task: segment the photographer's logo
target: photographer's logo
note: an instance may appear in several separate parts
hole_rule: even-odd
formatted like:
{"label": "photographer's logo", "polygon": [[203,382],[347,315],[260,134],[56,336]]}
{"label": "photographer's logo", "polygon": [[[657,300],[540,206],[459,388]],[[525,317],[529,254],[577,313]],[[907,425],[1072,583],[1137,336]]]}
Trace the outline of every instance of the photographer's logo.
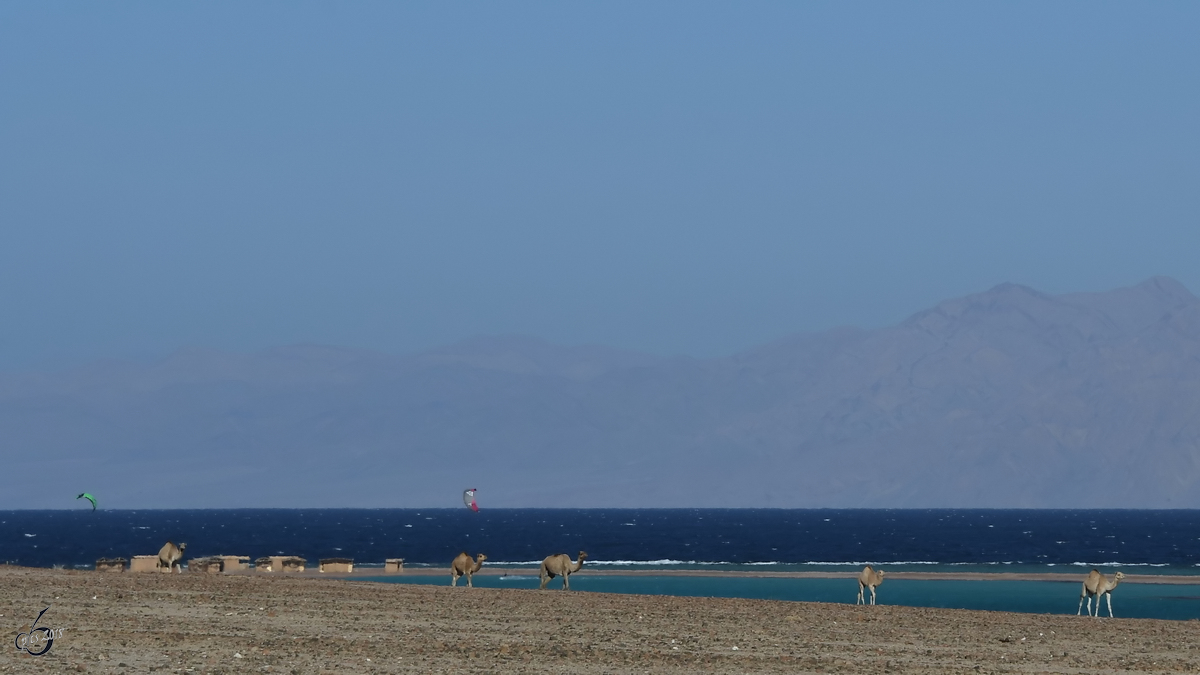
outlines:
{"label": "photographer's logo", "polygon": [[49,606],[39,613],[29,631],[18,634],[15,643],[17,649],[24,651],[34,656],[40,656],[45,654],[51,649],[54,639],[62,637],[64,628],[37,627],[38,622],[49,608]]}

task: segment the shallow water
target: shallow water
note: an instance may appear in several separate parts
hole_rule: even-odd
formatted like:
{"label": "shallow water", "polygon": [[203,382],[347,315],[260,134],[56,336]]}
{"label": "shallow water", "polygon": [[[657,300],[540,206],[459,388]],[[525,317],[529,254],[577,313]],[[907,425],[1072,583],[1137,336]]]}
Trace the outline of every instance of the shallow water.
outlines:
{"label": "shallow water", "polygon": [[[876,590],[878,604],[1051,614],[1076,614],[1081,582],[935,580],[888,580]],[[571,577],[571,591],[659,595],[743,598],[808,602],[855,603],[858,583],[851,579],[819,579],[589,575],[582,571]],[[1112,594],[1113,613],[1118,617],[1183,620],[1200,619],[1200,586],[1188,585],[1123,583]],[[473,578],[475,586],[486,588],[538,589],[539,579],[532,575],[480,575]],[[444,577],[420,576],[391,576],[370,578],[377,582],[449,585],[449,574]],[[547,586],[555,592],[562,586],[557,578]],[[1101,616],[1108,617],[1106,604]]]}

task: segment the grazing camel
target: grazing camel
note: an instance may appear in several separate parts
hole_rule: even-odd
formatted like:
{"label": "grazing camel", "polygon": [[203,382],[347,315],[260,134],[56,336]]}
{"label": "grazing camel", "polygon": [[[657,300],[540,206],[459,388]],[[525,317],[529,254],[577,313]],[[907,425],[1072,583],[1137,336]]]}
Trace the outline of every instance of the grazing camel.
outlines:
{"label": "grazing camel", "polygon": [[881,570],[875,571],[868,564],[863,570],[858,578],[859,589],[856,604],[866,604],[864,600],[864,588],[869,588],[871,597],[870,604],[875,606],[876,602],[876,587],[883,583],[885,572]]}
{"label": "grazing camel", "polygon": [[[1099,617],[1101,598],[1107,598],[1107,602],[1110,618],[1113,618],[1111,603],[1111,593],[1125,576],[1122,572],[1117,571],[1111,580],[1107,578],[1097,570],[1093,569],[1085,580],[1081,592],[1080,603],[1082,607],[1084,595],[1088,596],[1088,606],[1089,616]],[[1096,602],[1095,615],[1091,613],[1091,595],[1096,596]]]}
{"label": "grazing camel", "polygon": [[178,574],[182,571],[180,562],[187,545],[185,542],[177,546],[169,540],[160,550],[158,554],[158,562],[156,566],[159,568],[165,568],[168,573],[174,568]]}
{"label": "grazing camel", "polygon": [[483,553],[478,554],[474,560],[464,551],[459,554],[454,560],[451,567],[452,586],[456,586],[458,579],[463,576],[466,576],[468,583],[468,587],[473,587],[472,580],[472,575],[479,571],[487,557]]}
{"label": "grazing camel", "polygon": [[568,555],[564,554],[551,555],[542,561],[540,572],[540,589],[545,589],[549,581],[558,575],[563,577],[563,590],[569,590],[569,575],[580,570],[589,555],[584,551],[580,551],[577,562],[573,564]]}

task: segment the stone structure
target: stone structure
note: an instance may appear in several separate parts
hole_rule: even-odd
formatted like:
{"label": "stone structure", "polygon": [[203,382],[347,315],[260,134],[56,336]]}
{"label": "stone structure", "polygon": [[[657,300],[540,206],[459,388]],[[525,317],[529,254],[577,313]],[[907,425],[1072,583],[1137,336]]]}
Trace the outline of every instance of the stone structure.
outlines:
{"label": "stone structure", "polygon": [[101,558],[96,561],[95,569],[99,572],[124,572],[126,567],[127,560],[124,558]]}
{"label": "stone structure", "polygon": [[169,569],[159,567],[159,560],[158,555],[136,555],[131,558],[129,569],[132,572],[160,572],[169,571]]}
{"label": "stone structure", "polygon": [[188,565],[188,571],[212,574],[220,574],[223,570],[223,559],[219,556],[211,556],[207,557],[190,559]]}
{"label": "stone structure", "polygon": [[301,572],[305,571],[306,561],[303,557],[289,556],[277,556],[272,559],[278,558],[278,567],[284,572]]}
{"label": "stone structure", "polygon": [[235,571],[246,571],[250,569],[250,558],[247,556],[234,556],[226,555],[221,557],[223,561],[223,571],[227,573]]}
{"label": "stone structure", "polygon": [[304,572],[306,565],[306,559],[296,556],[269,556],[271,557],[260,558],[256,560],[255,565],[257,570],[267,572]]}
{"label": "stone structure", "polygon": [[353,560],[348,558],[328,558],[319,560],[319,572],[324,573],[331,573],[350,574],[353,570]]}
{"label": "stone structure", "polygon": [[404,558],[393,558],[385,560],[385,567],[384,569],[385,573],[404,573]]}

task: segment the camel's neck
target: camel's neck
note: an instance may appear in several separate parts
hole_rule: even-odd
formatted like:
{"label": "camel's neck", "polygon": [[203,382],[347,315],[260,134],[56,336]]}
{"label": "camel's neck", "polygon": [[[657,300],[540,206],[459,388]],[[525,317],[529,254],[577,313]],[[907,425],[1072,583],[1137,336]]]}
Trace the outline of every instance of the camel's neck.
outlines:
{"label": "camel's neck", "polygon": [[579,571],[583,565],[584,559],[580,558],[569,570],[573,573]]}
{"label": "camel's neck", "polygon": [[476,559],[474,562],[472,573],[473,574],[481,569],[483,562],[484,561]]}
{"label": "camel's neck", "polygon": [[1113,578],[1106,581],[1103,585],[1103,590],[1106,592],[1110,592],[1116,588],[1120,584],[1120,579]]}

